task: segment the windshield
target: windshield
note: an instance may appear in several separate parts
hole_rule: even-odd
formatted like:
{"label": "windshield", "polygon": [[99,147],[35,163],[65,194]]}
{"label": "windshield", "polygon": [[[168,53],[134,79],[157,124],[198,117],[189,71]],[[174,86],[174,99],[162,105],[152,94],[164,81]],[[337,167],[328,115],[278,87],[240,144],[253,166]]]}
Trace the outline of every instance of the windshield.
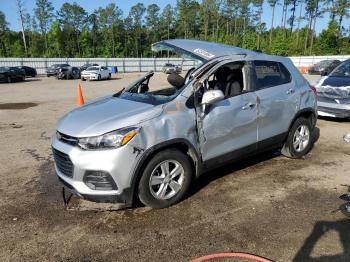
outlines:
{"label": "windshield", "polygon": [[182,88],[169,87],[169,85],[162,89],[159,89],[157,81],[157,87],[153,88],[149,86],[150,81],[154,74],[152,71],[151,71],[124,89],[120,92],[114,95],[115,96],[124,99],[138,102],[150,104],[154,105],[158,105],[166,103],[172,100],[181,92]]}
{"label": "windshield", "polygon": [[0,72],[4,72],[9,71],[9,68],[7,67],[0,67]]}
{"label": "windshield", "polygon": [[101,68],[97,67],[91,66],[93,67],[89,67],[85,70],[90,71],[97,71]]}
{"label": "windshield", "polygon": [[350,77],[350,60],[344,62],[332,71],[332,73],[328,76],[333,77]]}
{"label": "windshield", "polygon": [[49,67],[53,69],[54,69],[58,67],[60,65],[56,64],[54,64]]}

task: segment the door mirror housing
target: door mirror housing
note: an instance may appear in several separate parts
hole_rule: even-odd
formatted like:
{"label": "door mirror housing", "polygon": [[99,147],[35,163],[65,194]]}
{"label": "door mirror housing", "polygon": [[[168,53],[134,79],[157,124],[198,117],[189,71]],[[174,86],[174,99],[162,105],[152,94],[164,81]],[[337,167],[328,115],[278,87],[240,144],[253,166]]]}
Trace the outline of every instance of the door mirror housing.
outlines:
{"label": "door mirror housing", "polygon": [[203,95],[202,101],[201,104],[204,105],[209,105],[215,103],[215,102],[223,100],[225,97],[222,91],[220,90],[207,90]]}

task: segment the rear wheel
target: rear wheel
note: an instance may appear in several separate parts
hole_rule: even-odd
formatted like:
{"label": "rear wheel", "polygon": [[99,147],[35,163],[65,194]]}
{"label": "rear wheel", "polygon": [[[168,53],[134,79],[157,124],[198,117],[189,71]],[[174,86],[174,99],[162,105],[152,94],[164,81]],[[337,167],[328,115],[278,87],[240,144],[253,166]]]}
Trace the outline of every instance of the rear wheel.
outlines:
{"label": "rear wheel", "polygon": [[12,81],[11,77],[9,76],[7,76],[7,83],[11,83]]}
{"label": "rear wheel", "polygon": [[108,78],[109,81],[111,78],[111,73],[109,73]]}
{"label": "rear wheel", "polygon": [[192,177],[192,167],[190,161],[186,155],[179,151],[174,149],[169,149],[158,153],[151,159],[144,170],[138,186],[138,195],[141,202],[147,206],[154,208],[163,208],[168,207],[180,201],[186,194],[190,186]]}
{"label": "rear wheel", "polygon": [[98,75],[98,81],[102,80],[101,79],[101,75]]}
{"label": "rear wheel", "polygon": [[281,151],[282,154],[288,157],[293,158],[300,158],[307,154],[310,150],[312,146],[312,126],[310,120],[303,117],[296,119],[290,130],[286,141]]}

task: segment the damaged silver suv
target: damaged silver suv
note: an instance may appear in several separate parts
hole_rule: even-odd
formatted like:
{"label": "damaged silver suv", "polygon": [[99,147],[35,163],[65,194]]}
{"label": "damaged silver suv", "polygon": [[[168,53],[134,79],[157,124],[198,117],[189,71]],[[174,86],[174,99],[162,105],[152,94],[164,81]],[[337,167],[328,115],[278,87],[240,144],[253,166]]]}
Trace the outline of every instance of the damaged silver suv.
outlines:
{"label": "damaged silver suv", "polygon": [[153,45],[153,51],[168,50],[200,61],[199,66],[188,71],[185,78],[173,73],[168,76],[168,80],[172,87],[154,91],[149,91],[149,84],[154,72],[150,72],[128,87],[115,94],[90,103],[67,114],[57,123],[57,131],[53,138],[52,145],[56,171],[59,179],[71,192],[85,199],[98,202],[121,202],[131,206],[136,197],[145,205],[155,208],[163,208],[179,202],[187,193],[193,180],[209,169],[217,167],[230,161],[275,148],[288,157],[297,158],[304,156],[312,147],[312,134],[317,118],[315,91],[301,75],[288,58],[267,55],[231,46],[192,40],[166,40]]}

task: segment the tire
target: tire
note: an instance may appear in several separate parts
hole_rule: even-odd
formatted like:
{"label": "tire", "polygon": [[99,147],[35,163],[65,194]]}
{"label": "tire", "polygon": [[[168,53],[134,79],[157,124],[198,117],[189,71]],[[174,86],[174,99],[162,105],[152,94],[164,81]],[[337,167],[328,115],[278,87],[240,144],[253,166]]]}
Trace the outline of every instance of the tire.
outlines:
{"label": "tire", "polygon": [[[188,157],[180,151],[173,149],[167,149],[156,154],[148,163],[145,168],[138,185],[138,197],[143,204],[152,208],[165,208],[177,203],[186,195],[190,186],[192,178],[192,166]],[[174,170],[179,170],[172,179],[170,176]],[[168,177],[163,173],[167,168],[163,168],[168,166]],[[155,182],[152,186],[151,181]]]}
{"label": "tire", "polygon": [[85,81],[87,80],[83,77],[81,77],[82,82],[83,81]]}
{"label": "tire", "polygon": [[11,83],[12,81],[11,77],[9,76],[7,76],[7,83]]}
{"label": "tire", "polygon": [[21,81],[25,81],[25,75],[23,75],[21,79]]}
{"label": "tire", "polygon": [[101,75],[98,75],[98,81],[102,80],[101,79]]}
{"label": "tire", "polygon": [[108,78],[108,80],[111,80],[111,73],[109,73]]}
{"label": "tire", "polygon": [[313,143],[312,139],[312,135],[313,129],[310,120],[303,117],[299,117],[301,118],[296,119],[289,131],[287,139],[281,151],[284,156],[291,158],[301,158],[307,154],[311,150]]}

